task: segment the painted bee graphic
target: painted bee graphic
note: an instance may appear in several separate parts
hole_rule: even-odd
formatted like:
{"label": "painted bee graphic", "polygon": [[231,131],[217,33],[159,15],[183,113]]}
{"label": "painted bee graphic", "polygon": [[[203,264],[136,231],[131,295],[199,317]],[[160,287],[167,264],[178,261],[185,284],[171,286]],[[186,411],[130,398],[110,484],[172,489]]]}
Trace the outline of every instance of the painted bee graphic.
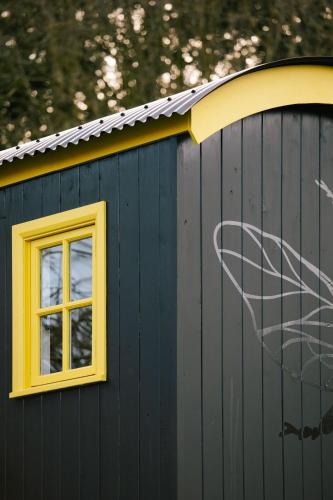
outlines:
{"label": "painted bee graphic", "polygon": [[[333,391],[333,281],[320,269],[301,255],[284,239],[246,222],[228,220],[220,223],[215,228],[213,238],[215,250],[224,272],[241,296],[257,338],[265,351],[279,367],[293,378],[325,391]],[[285,422],[283,434],[296,434],[300,439],[308,437],[315,439],[322,433],[327,434],[333,430],[333,406],[322,419],[317,427],[298,429],[291,424]],[[333,194],[323,181],[316,181],[317,185],[324,190],[328,199],[333,200]],[[261,313],[268,303],[269,315]]]}

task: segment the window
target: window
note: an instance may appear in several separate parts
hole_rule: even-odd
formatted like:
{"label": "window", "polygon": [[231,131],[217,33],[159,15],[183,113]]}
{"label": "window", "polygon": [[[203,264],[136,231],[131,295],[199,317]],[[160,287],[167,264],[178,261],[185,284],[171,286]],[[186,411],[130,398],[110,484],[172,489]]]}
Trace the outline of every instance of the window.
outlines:
{"label": "window", "polygon": [[13,389],[9,397],[15,397],[99,381],[106,380],[106,268],[105,245],[105,201],[13,226],[12,234],[13,257]]}

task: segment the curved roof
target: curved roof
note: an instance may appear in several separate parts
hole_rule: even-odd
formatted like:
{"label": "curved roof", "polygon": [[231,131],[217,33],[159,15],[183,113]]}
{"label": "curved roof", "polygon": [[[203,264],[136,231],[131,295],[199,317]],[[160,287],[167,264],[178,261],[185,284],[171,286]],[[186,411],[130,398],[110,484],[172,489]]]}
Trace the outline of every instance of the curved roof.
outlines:
{"label": "curved roof", "polygon": [[22,145],[10,148],[0,152],[0,165],[29,156],[33,156],[37,153],[44,153],[49,150],[55,150],[59,148],[65,148],[71,144],[75,145],[82,141],[88,141],[93,137],[99,137],[103,134],[109,134],[116,130],[121,130],[125,127],[132,127],[138,123],[145,123],[151,119],[157,120],[161,117],[170,117],[174,115],[185,115],[195,105],[214,90],[233,80],[245,75],[271,68],[287,66],[304,65],[333,66],[333,57],[304,57],[283,60],[261,65],[238,72],[186,91],[139,106],[120,113],[112,114],[76,127],[29,142]]}
{"label": "curved roof", "polygon": [[22,145],[10,148],[0,152],[0,166],[4,161],[11,162],[16,158],[21,159],[26,155],[32,156],[37,152],[43,153],[48,150],[54,150],[60,147],[66,147],[70,144],[78,144],[79,141],[87,141],[92,137],[99,137],[102,133],[109,134],[116,130],[121,130],[127,126],[133,126],[139,122],[144,123],[149,119],[157,119],[163,116],[170,118],[173,114],[184,115],[191,107],[203,97],[220,85],[225,79],[219,79],[192,89],[187,90],[169,97],[164,98],[132,108],[126,111],[113,114],[107,116],[70,129],[35,140]]}

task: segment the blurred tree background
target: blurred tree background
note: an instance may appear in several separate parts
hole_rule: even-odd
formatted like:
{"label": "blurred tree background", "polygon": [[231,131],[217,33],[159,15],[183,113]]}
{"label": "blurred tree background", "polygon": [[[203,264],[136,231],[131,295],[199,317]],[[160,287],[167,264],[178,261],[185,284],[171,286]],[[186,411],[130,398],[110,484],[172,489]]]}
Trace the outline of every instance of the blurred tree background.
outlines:
{"label": "blurred tree background", "polygon": [[0,140],[3,148],[60,130],[176,92],[260,63],[288,57],[308,55],[331,55],[333,47],[333,0],[147,0],[139,2],[124,0],[118,2],[103,0],[0,0]]}

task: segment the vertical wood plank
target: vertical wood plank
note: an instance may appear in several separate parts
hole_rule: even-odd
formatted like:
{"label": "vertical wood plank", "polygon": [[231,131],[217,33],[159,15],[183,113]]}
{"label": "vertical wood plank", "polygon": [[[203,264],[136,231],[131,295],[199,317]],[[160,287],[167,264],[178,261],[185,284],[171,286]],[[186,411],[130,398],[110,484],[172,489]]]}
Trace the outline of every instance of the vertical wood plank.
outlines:
{"label": "vertical wood plank", "polygon": [[159,143],[159,267],[160,285],[159,289],[160,327],[160,496],[161,500],[169,500],[177,497],[177,355],[176,351],[177,337],[177,324],[176,320],[177,302],[177,158],[177,138],[171,138]]}
{"label": "vertical wood plank", "polygon": [[178,459],[179,487],[178,494],[179,498],[190,498],[196,500],[202,500],[202,401],[201,386],[202,382],[201,367],[201,245],[200,182],[200,147],[193,144],[190,138],[183,138],[179,144],[178,173],[178,273],[178,338],[177,342],[178,386],[178,444],[179,450]]}
{"label": "vertical wood plank", "polygon": [[5,329],[5,290],[6,282],[5,278],[6,260],[6,195],[6,189],[1,189],[0,192],[0,270],[0,330],[2,334],[0,337],[0,365],[2,368],[2,381],[3,379],[2,389],[0,392],[0,472],[0,491],[5,495],[6,475],[6,457],[5,453],[6,449],[6,420],[7,400],[8,396],[6,393],[6,356],[6,343],[7,337]]}
{"label": "vertical wood plank", "polygon": [[[259,500],[264,499],[263,462],[262,452],[263,448],[262,367],[262,346],[257,337],[247,306],[243,301],[243,309],[242,313],[243,321],[242,327],[243,331],[243,351],[244,419],[244,498],[250,500],[254,499]],[[262,222],[262,115],[258,114],[243,120],[243,198],[242,221],[261,229]],[[262,277],[260,272],[255,272],[247,265],[243,264],[242,275],[242,288],[246,292],[262,296]],[[261,255],[258,249],[243,231],[243,241],[242,246],[243,256],[261,265]],[[261,328],[261,302],[257,301],[254,306],[258,327]]]}
{"label": "vertical wood plank", "polygon": [[[300,126],[300,113],[295,110],[284,110],[282,117],[283,122],[282,153],[282,205],[281,209],[282,225],[282,237],[296,252],[301,253],[300,240],[300,149],[301,145]],[[297,500],[303,498],[303,475],[302,458],[303,454],[302,441],[297,439],[292,435],[284,435],[284,468],[285,490],[285,500]],[[302,401],[301,386],[299,382],[293,380],[290,374],[284,369],[283,374],[283,417],[284,423],[291,423],[298,428],[302,427]],[[282,355],[282,363],[291,370],[300,373],[301,369],[301,347],[299,343],[293,347],[285,350]],[[300,318],[301,310],[300,296],[296,295],[283,301],[281,322],[288,321],[296,316]],[[289,275],[289,267],[284,256],[282,256],[282,273]],[[300,274],[300,262],[293,262],[297,274]],[[284,331],[282,335],[283,343],[289,339],[290,335]],[[287,292],[287,286],[284,281],[282,291]]]}
{"label": "vertical wood plank", "polygon": [[[322,441],[322,491],[323,499],[327,500],[332,497],[333,485],[333,476],[331,472],[331,466],[333,459],[333,452],[332,411],[333,399],[332,392],[322,391],[321,398],[321,419]],[[331,201],[322,189],[320,195],[320,269],[332,279],[333,277],[332,252],[333,245],[331,228],[332,226],[332,206]],[[333,142],[333,118],[331,112],[323,113],[321,117],[320,142],[320,179],[323,180],[330,190],[333,191],[333,150],[332,146]],[[332,343],[332,334],[329,329],[321,328],[321,341]],[[322,364],[321,367],[321,381],[327,380],[328,372]],[[332,323],[332,316],[327,317],[323,312],[321,319],[325,321],[325,319]],[[320,290],[324,293],[324,285]]]}
{"label": "vertical wood plank", "polygon": [[223,454],[222,427],[222,355],[221,314],[222,310],[221,291],[221,276],[222,268],[216,255],[213,243],[213,236],[215,227],[221,220],[221,133],[218,132],[203,142],[202,147],[201,172],[202,224],[202,350],[203,432],[203,498],[211,500],[221,500],[223,496]]}
{"label": "vertical wood plank", "polygon": [[159,271],[159,190],[158,147],[154,144],[139,149],[139,159],[140,235],[140,317],[141,321],[140,336],[140,426],[139,430],[140,450],[139,464],[140,476],[140,498],[146,498],[151,497],[159,500],[160,484],[160,364],[160,326],[159,303],[159,289],[161,285]]}
{"label": "vertical wood plank", "polygon": [[120,371],[119,348],[119,282],[120,278],[119,269],[119,247],[120,243],[119,226],[119,156],[113,156],[100,163],[100,197],[107,202],[107,326],[107,373],[108,381],[100,386],[100,423],[101,429],[100,448],[101,500],[114,500],[119,498],[120,479],[119,458],[120,451],[119,442],[120,436],[119,432],[120,422],[119,418],[120,390],[119,369]]}
{"label": "vertical wood plank", "polygon": [[[301,242],[302,256],[318,268],[320,268],[320,225],[319,214],[320,210],[319,203],[320,197],[319,188],[314,182],[320,178],[319,164],[320,156],[319,133],[319,117],[317,113],[305,110],[302,114],[301,171]],[[302,419],[303,427],[302,431],[303,437],[303,467],[304,489],[304,500],[322,499],[321,464],[321,435],[314,439],[306,434],[306,428],[314,429],[319,426],[321,414],[321,396],[319,388],[320,384],[320,363],[318,362],[311,366],[311,381],[317,386],[313,387],[308,384],[303,384],[302,391],[302,400],[303,412]],[[302,317],[316,307],[320,307],[319,301],[315,302],[306,295],[301,295]],[[317,277],[310,281],[310,275],[303,277],[316,293],[319,293],[320,284]],[[302,361],[303,367],[309,356],[309,350],[307,345],[302,345]]]}
{"label": "vertical wood plank", "polygon": [[12,389],[12,344],[11,340],[12,336],[12,243],[11,239],[12,225],[21,222],[23,211],[23,192],[22,185],[20,184],[6,189],[6,212],[7,216],[5,237],[6,241],[5,289],[4,316],[4,322],[6,335],[5,356],[6,360],[5,383],[5,395],[7,400],[6,423],[6,449],[5,453],[6,467],[5,498],[8,499],[14,498],[20,500],[24,498],[24,479],[25,473],[24,450],[24,402],[22,399],[18,400],[8,400],[9,393]]}
{"label": "vertical wood plank", "polygon": [[[42,492],[42,452],[41,454],[42,434],[41,428],[42,420],[41,395],[36,395],[24,399],[24,458],[25,466],[24,485],[25,498],[30,499],[36,499],[41,498]],[[31,220],[39,217],[42,212],[42,184],[41,179],[34,179],[23,185],[23,214],[24,220]]]}
{"label": "vertical wood plank", "polygon": [[[100,497],[100,431],[99,408],[99,392],[100,384],[96,385],[88,385],[79,389],[80,395],[80,427],[80,500],[89,500]],[[99,200],[99,162],[98,161],[83,165],[79,168],[79,200],[80,206],[91,204]]]}
{"label": "vertical wood plank", "polygon": [[[242,324],[242,298],[236,288],[232,285],[228,276],[223,272],[223,301],[222,310],[223,332],[223,407],[227,409],[224,413],[223,419],[224,437],[224,492],[225,498],[243,500],[243,448],[244,444],[243,427],[243,347]],[[237,122],[223,129],[222,138],[222,208],[223,220],[241,221],[242,217],[242,122]],[[242,250],[241,232],[229,230],[222,232],[222,246],[225,239],[232,250],[241,254]],[[233,273],[236,280],[241,283],[241,262],[234,262]]]}
{"label": "vertical wood plank", "polygon": [[[267,351],[263,349],[263,440],[264,486],[265,498],[272,500],[282,500],[283,496],[284,483],[283,466],[283,440],[279,435],[283,429],[282,414],[282,392],[281,355],[281,333],[278,333],[272,340],[270,345],[272,350],[276,353],[276,364]],[[262,227],[264,231],[277,236],[281,236],[281,110],[263,113],[263,152],[262,187],[263,195],[262,210]],[[263,300],[262,309],[262,321],[264,326],[281,323],[281,304]],[[276,286],[267,274],[262,275],[262,285],[263,295],[269,296],[276,293]],[[271,245],[269,249],[271,258],[275,263],[281,260],[280,252],[277,246]]]}
{"label": "vertical wood plank", "polygon": [[120,187],[120,324],[120,499],[137,500],[139,495],[139,472],[138,468],[139,458],[139,350],[140,344],[139,305],[139,206],[138,183],[138,153],[136,149],[125,153],[119,157]]}

